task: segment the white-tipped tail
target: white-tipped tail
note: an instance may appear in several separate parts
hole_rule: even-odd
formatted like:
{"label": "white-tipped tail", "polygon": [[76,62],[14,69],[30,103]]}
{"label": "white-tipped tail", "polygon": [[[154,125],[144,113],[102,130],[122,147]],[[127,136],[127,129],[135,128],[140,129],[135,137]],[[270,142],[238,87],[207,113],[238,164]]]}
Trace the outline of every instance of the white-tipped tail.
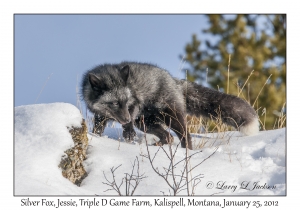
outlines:
{"label": "white-tipped tail", "polygon": [[240,132],[241,132],[246,135],[254,135],[258,133],[259,131],[259,122],[257,118],[254,118],[251,122],[247,124],[240,127]]}

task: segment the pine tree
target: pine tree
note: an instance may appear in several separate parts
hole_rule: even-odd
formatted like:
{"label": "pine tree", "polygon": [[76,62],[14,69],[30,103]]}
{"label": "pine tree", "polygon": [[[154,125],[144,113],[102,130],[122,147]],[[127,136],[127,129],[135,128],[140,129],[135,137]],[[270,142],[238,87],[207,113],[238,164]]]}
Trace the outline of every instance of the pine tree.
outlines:
{"label": "pine tree", "polygon": [[[184,57],[186,61],[191,66],[187,71],[187,78],[191,81],[197,81],[201,84],[207,85],[215,89],[231,94],[238,95],[248,101],[257,111],[260,117],[263,129],[272,129],[279,115],[286,100],[286,15],[279,14],[273,15],[240,15],[207,15],[209,27],[202,32],[212,36],[207,40],[201,40],[194,34],[191,42],[187,44],[185,48],[186,54]],[[204,44],[204,50],[202,45],[202,41]]]}

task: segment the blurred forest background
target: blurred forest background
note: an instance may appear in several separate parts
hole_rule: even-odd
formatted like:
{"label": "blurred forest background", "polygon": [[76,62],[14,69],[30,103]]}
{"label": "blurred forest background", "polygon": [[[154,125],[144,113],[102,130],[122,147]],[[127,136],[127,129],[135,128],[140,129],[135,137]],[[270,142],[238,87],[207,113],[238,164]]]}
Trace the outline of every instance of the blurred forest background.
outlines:
{"label": "blurred forest background", "polygon": [[286,32],[286,15],[282,14],[270,15],[272,14],[262,15],[251,14],[249,15],[211,15],[206,15],[209,22],[209,27],[203,31],[209,39],[198,38],[194,33],[191,40],[185,47],[185,55],[180,56],[190,66],[186,69],[187,75],[187,79],[224,92],[239,96],[247,101],[257,110],[261,123],[261,130],[267,130],[276,128],[285,127],[286,119]]}

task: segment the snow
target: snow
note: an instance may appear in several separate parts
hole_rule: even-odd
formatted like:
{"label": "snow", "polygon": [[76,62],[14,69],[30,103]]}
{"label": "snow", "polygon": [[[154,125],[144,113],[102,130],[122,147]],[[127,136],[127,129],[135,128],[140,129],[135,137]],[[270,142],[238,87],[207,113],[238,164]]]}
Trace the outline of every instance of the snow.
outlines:
{"label": "snow", "polygon": [[[73,146],[72,138],[68,131],[68,127],[80,127],[82,117],[79,111],[75,106],[65,103],[55,103],[51,104],[38,104],[15,107],[15,190],[14,195],[117,195],[116,191],[108,190],[110,186],[105,185],[104,173],[108,180],[112,180],[110,169],[121,165],[115,172],[116,181],[119,185],[126,172],[131,174],[133,161],[138,157],[140,174],[147,176],[139,183],[134,195],[157,195],[170,194],[170,188],[163,179],[154,172],[148,159],[141,155],[147,155],[145,136],[142,132],[138,132],[138,143],[126,143],[121,140],[122,130],[117,127],[106,127],[103,138],[88,133],[89,145],[87,153],[87,158],[84,162],[88,175],[83,181],[79,188],[61,175],[61,170],[58,166],[65,150]],[[189,155],[193,154],[189,166],[192,167],[207,159],[192,171],[191,175],[194,177],[201,174],[201,182],[195,187],[195,195],[286,195],[286,128],[268,131],[261,131],[255,136],[243,136],[240,132],[232,131],[218,134],[194,135],[193,139],[194,145],[199,145],[202,141],[207,142],[203,148],[188,151]],[[162,148],[155,146],[148,146],[151,158],[156,154],[153,164],[163,173],[163,167],[168,167],[170,162]],[[185,157],[186,149],[179,147],[176,151],[176,145],[180,142],[176,136],[171,148],[175,152],[174,159],[176,163]],[[148,144],[153,143],[154,136],[146,134]],[[183,169],[183,165],[178,164],[175,170],[177,175]],[[168,154],[169,145],[162,146]],[[178,195],[187,195],[187,191],[183,190]],[[120,190],[125,194],[125,183]],[[256,189],[252,189],[257,183]]]}

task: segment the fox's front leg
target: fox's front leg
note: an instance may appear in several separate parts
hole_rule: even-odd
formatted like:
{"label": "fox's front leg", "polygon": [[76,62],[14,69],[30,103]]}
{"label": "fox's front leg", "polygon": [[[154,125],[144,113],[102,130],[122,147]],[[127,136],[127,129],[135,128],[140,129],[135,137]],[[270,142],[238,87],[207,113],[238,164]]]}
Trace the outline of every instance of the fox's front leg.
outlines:
{"label": "fox's front leg", "polygon": [[130,118],[131,116],[131,122],[128,123],[124,125],[122,125],[123,129],[123,138],[128,141],[133,141],[133,140],[136,135],[136,133],[134,129],[134,123],[137,116],[139,112],[139,109],[137,105],[134,105],[129,108]]}
{"label": "fox's front leg", "polygon": [[133,140],[136,135],[136,131],[135,133],[134,127],[132,122],[130,122],[124,125],[122,125],[123,131],[123,138],[127,141],[133,141]]}
{"label": "fox's front leg", "polygon": [[93,133],[97,134],[97,135],[101,136],[104,131],[105,128],[108,120],[108,118],[100,115],[96,113],[95,112],[94,118],[94,122]]}

